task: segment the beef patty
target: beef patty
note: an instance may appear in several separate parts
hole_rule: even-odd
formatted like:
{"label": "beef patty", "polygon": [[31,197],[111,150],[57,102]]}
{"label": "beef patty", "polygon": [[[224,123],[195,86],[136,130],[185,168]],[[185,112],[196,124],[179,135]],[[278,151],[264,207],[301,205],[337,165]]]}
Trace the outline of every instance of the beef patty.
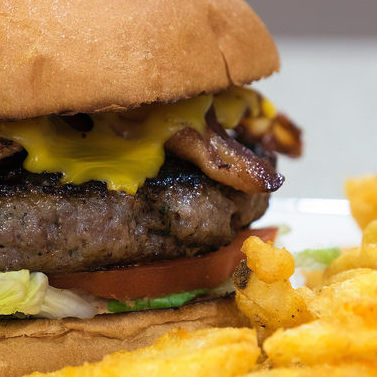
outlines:
{"label": "beef patty", "polygon": [[169,157],[156,178],[147,180],[134,197],[123,192],[107,191],[105,183],[91,182],[81,185],[60,185],[58,174],[34,174],[27,172],[20,166],[9,165],[9,161],[3,160],[0,167],[0,271],[25,269],[47,272],[93,270],[111,266],[147,263],[154,260],[170,259],[182,256],[189,256],[212,251],[232,241],[238,230],[263,215],[268,204],[268,194],[248,195],[208,179],[199,169],[188,163]]}

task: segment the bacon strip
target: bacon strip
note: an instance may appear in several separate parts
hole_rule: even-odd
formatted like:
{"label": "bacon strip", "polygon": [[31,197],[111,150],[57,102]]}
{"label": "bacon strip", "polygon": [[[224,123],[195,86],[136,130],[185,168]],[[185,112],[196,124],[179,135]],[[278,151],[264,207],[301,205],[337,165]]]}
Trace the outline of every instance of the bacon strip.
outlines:
{"label": "bacon strip", "polygon": [[195,164],[210,178],[217,181],[249,194],[276,191],[283,183],[284,177],[278,173],[267,159],[259,158],[249,149],[230,137],[218,123],[212,110],[207,113],[207,122],[208,126],[204,135],[199,134],[196,130],[186,128],[176,134],[165,144],[167,149],[171,151],[176,155]]}
{"label": "bacon strip", "polygon": [[18,152],[22,151],[23,147],[19,144],[10,140],[5,139],[0,137],[0,159],[4,158],[9,157]]}
{"label": "bacon strip", "polygon": [[302,144],[301,131],[288,117],[283,114],[279,113],[275,118],[271,119],[262,117],[260,118],[255,118],[246,116],[242,119],[240,124],[236,129],[237,137],[241,142],[248,143],[253,143],[258,142],[263,146],[265,150],[272,151],[287,155],[290,157],[300,157],[302,153]]}
{"label": "bacon strip", "polygon": [[[187,160],[198,166],[206,175],[214,180],[249,194],[276,191],[283,183],[284,177],[276,172],[271,162],[266,158],[261,158],[257,156],[249,149],[228,135],[220,124],[218,123],[213,108],[207,114],[206,118],[208,126],[203,136],[192,128],[186,128],[179,132],[169,139],[165,145],[167,149],[183,159]],[[236,130],[237,135],[242,142],[259,142],[268,151],[273,150],[298,156],[301,151],[300,131],[293,126],[285,117],[279,116],[272,120],[266,132],[258,136],[254,135],[254,123],[247,123],[248,118],[244,119]],[[0,138],[0,159],[10,156],[22,150],[21,145],[11,141]],[[277,129],[282,132],[272,132]],[[286,130],[287,134],[281,131]]]}

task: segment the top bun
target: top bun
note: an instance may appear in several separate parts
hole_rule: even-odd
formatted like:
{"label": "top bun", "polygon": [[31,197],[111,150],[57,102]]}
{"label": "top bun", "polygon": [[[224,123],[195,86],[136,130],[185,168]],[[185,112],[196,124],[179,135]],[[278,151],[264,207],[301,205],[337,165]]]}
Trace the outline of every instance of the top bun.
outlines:
{"label": "top bun", "polygon": [[279,59],[275,45],[265,26],[249,6],[242,0],[80,0],[61,1],[41,0],[32,2],[27,0],[10,0],[0,2],[0,40],[2,52],[0,58],[0,119],[20,119],[55,113],[71,113],[129,109],[144,103],[176,101],[203,93],[217,92],[231,85],[242,85],[269,75],[279,69]]}

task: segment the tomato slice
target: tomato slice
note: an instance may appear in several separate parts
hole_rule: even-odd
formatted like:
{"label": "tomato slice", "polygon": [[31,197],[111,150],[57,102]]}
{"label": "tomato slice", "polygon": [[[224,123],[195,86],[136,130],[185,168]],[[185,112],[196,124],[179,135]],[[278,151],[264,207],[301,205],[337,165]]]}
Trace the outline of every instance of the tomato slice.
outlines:
{"label": "tomato slice", "polygon": [[275,239],[277,234],[277,227],[242,230],[230,245],[222,247],[217,251],[200,256],[187,257],[144,265],[104,271],[49,274],[49,283],[52,287],[67,289],[79,289],[98,297],[113,298],[121,300],[129,299],[161,297],[175,293],[205,288],[215,288],[230,278],[239,262],[245,257],[240,250],[245,239],[252,235],[257,236],[266,241]]}

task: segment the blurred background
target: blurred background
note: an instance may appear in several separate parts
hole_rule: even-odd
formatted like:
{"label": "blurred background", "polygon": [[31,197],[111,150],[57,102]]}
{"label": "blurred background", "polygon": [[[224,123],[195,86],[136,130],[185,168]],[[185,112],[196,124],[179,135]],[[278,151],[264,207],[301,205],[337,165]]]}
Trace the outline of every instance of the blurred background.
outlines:
{"label": "blurred background", "polygon": [[254,85],[280,109],[285,112],[304,129],[305,152],[301,159],[294,160],[280,158],[279,169],[287,178],[284,187],[275,195],[282,197],[335,198],[344,197],[343,187],[347,177],[369,173],[377,173],[377,0],[286,0],[282,1],[248,0],[266,24],[276,41],[281,57],[281,72]]}

